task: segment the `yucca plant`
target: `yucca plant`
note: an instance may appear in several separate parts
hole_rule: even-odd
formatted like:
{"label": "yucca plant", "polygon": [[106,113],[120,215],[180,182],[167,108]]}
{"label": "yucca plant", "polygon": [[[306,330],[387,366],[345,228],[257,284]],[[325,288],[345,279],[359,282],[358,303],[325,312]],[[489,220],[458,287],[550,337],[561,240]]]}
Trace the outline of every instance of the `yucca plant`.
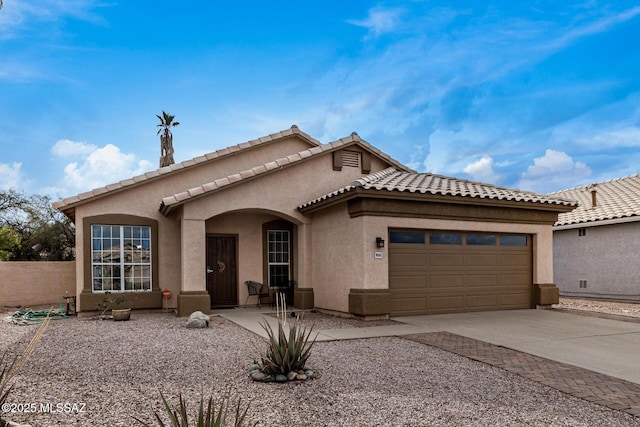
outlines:
{"label": "yucca plant", "polygon": [[[181,394],[179,397],[179,407],[173,410],[161,392],[161,396],[165,410],[171,424],[165,424],[162,420],[158,413],[154,412],[158,427],[222,427],[227,425],[227,418],[229,410],[230,393],[226,393],[218,409],[214,401],[213,396],[209,397],[207,406],[205,410],[203,397],[200,400],[198,414],[194,422],[190,424],[185,401]],[[237,427],[242,426],[250,405],[248,405],[242,410],[241,398],[239,399],[236,407],[234,420],[232,426]],[[133,418],[144,426],[151,427],[151,425],[133,417]]]}
{"label": "yucca plant", "polygon": [[298,322],[294,322],[290,325],[288,335],[285,331],[286,322],[286,305],[283,298],[277,298],[277,307],[278,329],[276,333],[266,320],[262,318],[261,325],[268,335],[268,346],[264,356],[261,357],[263,372],[268,375],[287,375],[289,372],[302,370],[311,354],[311,350],[315,342],[317,335],[312,339],[310,339],[313,328],[301,327]]}

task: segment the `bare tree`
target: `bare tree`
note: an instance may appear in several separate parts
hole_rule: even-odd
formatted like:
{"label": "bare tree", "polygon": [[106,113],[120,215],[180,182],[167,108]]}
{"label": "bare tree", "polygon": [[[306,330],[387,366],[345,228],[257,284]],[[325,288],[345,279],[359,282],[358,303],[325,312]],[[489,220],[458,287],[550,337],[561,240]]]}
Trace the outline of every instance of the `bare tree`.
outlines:
{"label": "bare tree", "polygon": [[156,115],[160,121],[160,124],[156,125],[160,128],[157,133],[160,137],[161,145],[160,167],[168,166],[175,163],[173,156],[174,150],[173,148],[171,128],[179,125],[181,123],[173,121],[175,116],[169,114],[162,110],[162,116]]}
{"label": "bare tree", "polygon": [[[0,230],[4,230],[0,239],[0,250],[9,251],[11,260],[70,260],[74,258],[75,236],[75,228],[70,219],[51,207],[51,200],[49,196],[21,194],[13,190],[0,191]],[[19,241],[17,245],[11,244],[14,240],[15,235]],[[13,233],[7,232],[9,228]]]}

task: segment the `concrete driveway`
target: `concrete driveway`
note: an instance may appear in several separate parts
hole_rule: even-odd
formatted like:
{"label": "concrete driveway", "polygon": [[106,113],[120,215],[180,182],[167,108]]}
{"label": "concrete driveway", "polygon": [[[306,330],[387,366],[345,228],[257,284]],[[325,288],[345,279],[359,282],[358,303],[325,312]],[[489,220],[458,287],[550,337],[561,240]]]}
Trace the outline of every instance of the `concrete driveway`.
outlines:
{"label": "concrete driveway", "polygon": [[[319,330],[317,341],[324,341],[406,335],[445,331],[593,371],[640,384],[640,323],[635,323],[570,314],[551,310],[513,310],[454,314],[392,318],[399,323],[392,325]],[[217,312],[222,316],[264,337],[264,331],[258,324],[266,312],[248,309]],[[270,317],[267,321],[275,323],[275,318]]]}
{"label": "concrete driveway", "polygon": [[445,315],[405,317],[395,319],[424,330],[449,332],[564,363],[640,384],[640,323],[635,323],[563,313],[551,310],[517,310],[515,311],[485,312]]}

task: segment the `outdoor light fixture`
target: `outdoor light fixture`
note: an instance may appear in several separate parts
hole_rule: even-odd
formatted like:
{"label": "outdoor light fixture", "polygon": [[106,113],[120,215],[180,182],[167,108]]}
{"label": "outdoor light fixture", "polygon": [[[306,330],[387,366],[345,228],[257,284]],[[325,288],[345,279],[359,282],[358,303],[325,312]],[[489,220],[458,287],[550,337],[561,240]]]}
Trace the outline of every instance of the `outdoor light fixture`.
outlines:
{"label": "outdoor light fixture", "polygon": [[376,247],[379,248],[384,248],[385,242],[381,237],[376,237]]}

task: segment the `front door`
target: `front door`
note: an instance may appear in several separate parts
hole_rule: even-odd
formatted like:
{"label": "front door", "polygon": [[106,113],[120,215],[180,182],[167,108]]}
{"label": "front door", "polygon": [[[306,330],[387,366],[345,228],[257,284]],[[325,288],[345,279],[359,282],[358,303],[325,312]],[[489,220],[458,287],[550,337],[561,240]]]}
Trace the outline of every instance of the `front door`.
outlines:
{"label": "front door", "polygon": [[210,296],[211,307],[215,307],[234,306],[238,305],[237,262],[236,236],[224,235],[207,235],[207,289]]}

